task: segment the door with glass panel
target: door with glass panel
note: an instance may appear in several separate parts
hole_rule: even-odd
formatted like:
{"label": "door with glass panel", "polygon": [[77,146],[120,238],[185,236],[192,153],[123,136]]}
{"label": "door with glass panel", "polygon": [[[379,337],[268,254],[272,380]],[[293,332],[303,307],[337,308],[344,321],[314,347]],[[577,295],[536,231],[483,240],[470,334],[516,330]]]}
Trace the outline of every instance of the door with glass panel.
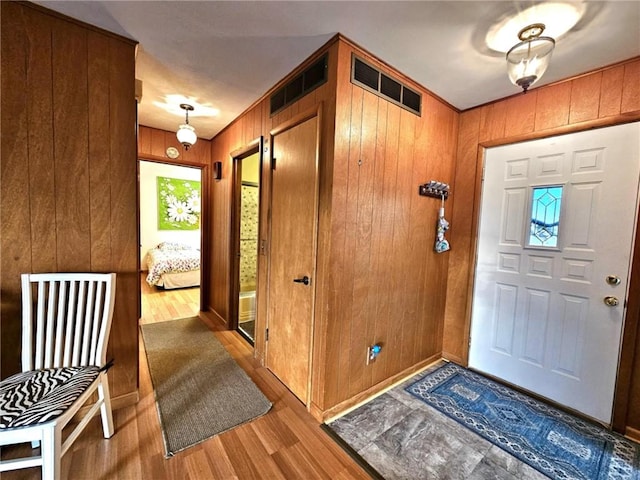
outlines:
{"label": "door with glass panel", "polygon": [[638,203],[638,179],[640,171],[640,124],[635,123],[486,149],[473,302],[469,366],[499,378],[610,424],[625,308],[628,279]]}

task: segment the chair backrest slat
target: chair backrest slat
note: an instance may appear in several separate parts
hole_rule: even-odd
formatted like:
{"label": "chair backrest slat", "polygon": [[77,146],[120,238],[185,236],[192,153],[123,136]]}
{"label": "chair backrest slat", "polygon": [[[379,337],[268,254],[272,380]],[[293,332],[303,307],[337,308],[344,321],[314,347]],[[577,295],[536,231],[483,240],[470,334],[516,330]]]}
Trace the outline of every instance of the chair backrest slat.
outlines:
{"label": "chair backrest slat", "polygon": [[69,292],[67,300],[66,318],[65,341],[63,365],[71,365],[75,322],[75,310],[73,307],[76,303],[77,287],[75,281],[68,281],[69,285]]}
{"label": "chair backrest slat", "polygon": [[22,307],[22,316],[23,320],[22,325],[22,347],[21,354],[22,366],[23,372],[34,369],[33,360],[33,293],[29,276],[27,275],[21,275]]}
{"label": "chair backrest slat", "polygon": [[56,326],[54,359],[52,367],[61,367],[63,358],[64,336],[65,327],[66,303],[68,281],[59,281],[59,289]]}
{"label": "chair backrest slat", "polygon": [[96,358],[97,348],[99,336],[99,327],[102,320],[102,316],[101,313],[103,308],[104,302],[103,294],[104,286],[103,282],[97,282],[97,289],[95,297],[95,304],[93,316],[93,324],[91,334],[91,339],[89,343],[91,348],[90,353],[89,351],[90,358]]}
{"label": "chair backrest slat", "polygon": [[47,283],[48,287],[48,300],[46,315],[46,330],[44,338],[45,338],[45,352],[43,362],[43,368],[49,368],[53,367],[53,357],[55,338],[54,332],[56,331],[55,325],[57,316],[56,314],[57,298],[58,298],[57,291],[57,283],[54,281]]}
{"label": "chair backrest slat", "polygon": [[37,369],[44,368],[43,358],[44,352],[44,338],[43,334],[45,326],[44,325],[46,298],[46,282],[42,281],[37,283],[38,288],[37,315],[35,334],[36,350],[34,367]]}
{"label": "chair backrest slat", "polygon": [[104,365],[106,361],[106,352],[115,301],[115,274],[75,273],[61,273],[57,274],[22,274],[23,312],[22,367],[24,371],[36,368],[44,368],[64,366]]}
{"label": "chair backrest slat", "polygon": [[84,282],[87,286],[86,292],[85,313],[81,358],[81,365],[88,365],[89,363],[90,342],[93,323],[95,286],[95,282]]}
{"label": "chair backrest slat", "polygon": [[84,282],[80,282],[79,285],[76,301],[75,331],[73,344],[72,361],[72,365],[81,365],[81,357],[80,359],[81,349],[82,335],[84,328],[84,303],[86,299],[86,286]]}

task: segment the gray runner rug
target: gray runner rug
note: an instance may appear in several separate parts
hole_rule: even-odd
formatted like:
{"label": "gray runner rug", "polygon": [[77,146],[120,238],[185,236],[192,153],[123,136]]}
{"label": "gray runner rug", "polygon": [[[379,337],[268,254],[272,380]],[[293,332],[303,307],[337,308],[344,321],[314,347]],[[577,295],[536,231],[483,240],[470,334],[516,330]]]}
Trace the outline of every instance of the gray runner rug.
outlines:
{"label": "gray runner rug", "polygon": [[141,326],[164,442],[166,457],[267,413],[271,407],[270,402],[228,353],[212,332],[196,317],[192,317]]}

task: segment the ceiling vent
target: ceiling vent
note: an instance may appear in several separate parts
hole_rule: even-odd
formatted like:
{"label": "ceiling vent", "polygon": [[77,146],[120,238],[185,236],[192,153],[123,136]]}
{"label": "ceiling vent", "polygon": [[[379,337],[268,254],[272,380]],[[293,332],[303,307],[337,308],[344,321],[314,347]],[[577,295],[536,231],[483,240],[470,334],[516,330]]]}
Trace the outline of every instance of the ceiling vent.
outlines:
{"label": "ceiling vent", "polygon": [[397,80],[387,75],[358,57],[354,55],[352,57],[351,82],[358,85],[375,94],[382,97],[395,104],[420,116],[421,114],[421,94],[411,89]]}
{"label": "ceiling vent", "polygon": [[273,115],[317,88],[327,81],[327,53],[318,60],[271,95],[270,100],[270,114]]}

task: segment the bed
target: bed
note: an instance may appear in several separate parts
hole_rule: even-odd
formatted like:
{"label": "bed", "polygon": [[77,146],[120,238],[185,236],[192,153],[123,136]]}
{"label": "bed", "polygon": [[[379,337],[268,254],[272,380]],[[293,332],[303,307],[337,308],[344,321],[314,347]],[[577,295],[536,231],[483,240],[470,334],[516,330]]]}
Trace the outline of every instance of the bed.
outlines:
{"label": "bed", "polygon": [[200,250],[193,248],[188,245],[171,242],[162,242],[155,248],[150,249],[147,256],[148,272],[147,279],[147,283],[167,289],[190,287],[200,285]]}

